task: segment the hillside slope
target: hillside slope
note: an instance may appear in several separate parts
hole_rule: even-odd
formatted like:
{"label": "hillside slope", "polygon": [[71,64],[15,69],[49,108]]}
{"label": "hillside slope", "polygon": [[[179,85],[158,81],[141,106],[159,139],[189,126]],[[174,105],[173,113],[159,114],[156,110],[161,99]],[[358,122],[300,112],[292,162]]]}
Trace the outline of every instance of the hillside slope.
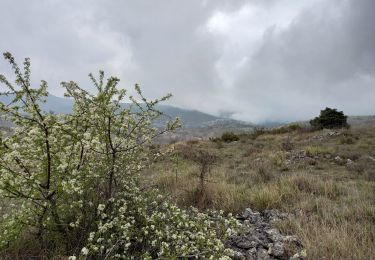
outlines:
{"label": "hillside slope", "polygon": [[[225,125],[235,125],[237,122],[243,125],[246,123],[240,121],[232,120],[227,120],[219,117],[195,110],[185,109],[172,106],[168,105],[158,105],[157,109],[165,114],[165,116],[163,116],[154,123],[158,126],[163,126],[170,118],[174,118],[178,117],[180,118],[184,128],[196,128],[208,126],[212,127],[216,125],[221,126],[225,123]],[[46,103],[41,104],[43,109],[48,112],[61,113],[69,113],[72,109],[73,105],[73,101],[71,99],[58,97],[53,95],[49,95]],[[11,101],[11,97],[4,96],[0,96],[0,102],[7,104]],[[124,107],[128,107],[130,104],[123,104]],[[229,121],[226,123],[224,122]]]}
{"label": "hillside slope", "polygon": [[[297,234],[302,240],[307,252],[307,259],[372,259],[375,254],[375,202],[375,126],[353,126],[349,129],[325,130],[312,132],[302,129],[283,131],[261,131],[240,135],[240,141],[228,143],[217,141],[199,140],[175,143],[173,156],[160,161],[145,174],[146,181],[171,195],[180,206],[221,209],[227,212],[240,212],[247,208],[263,212],[267,210],[277,209],[295,216],[291,219],[279,222],[278,227],[286,234]],[[203,182],[205,186],[203,195],[199,193],[201,182],[199,177],[205,161],[194,159],[204,156],[211,158],[208,154],[215,157],[214,164],[210,165]]]}

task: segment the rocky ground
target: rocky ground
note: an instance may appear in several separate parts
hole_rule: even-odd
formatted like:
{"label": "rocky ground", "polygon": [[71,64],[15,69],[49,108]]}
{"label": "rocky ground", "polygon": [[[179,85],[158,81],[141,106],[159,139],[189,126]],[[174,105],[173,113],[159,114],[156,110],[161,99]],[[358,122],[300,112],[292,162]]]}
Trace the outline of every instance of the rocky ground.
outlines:
{"label": "rocky ground", "polygon": [[262,213],[247,208],[243,213],[238,215],[237,218],[242,224],[242,229],[240,233],[229,238],[227,242],[227,247],[231,248],[236,253],[231,257],[234,259],[258,260],[269,259],[303,259],[306,253],[303,249],[302,243],[296,236],[282,235],[279,230],[274,226],[277,221],[295,217],[292,214],[282,213],[277,210],[267,210]]}

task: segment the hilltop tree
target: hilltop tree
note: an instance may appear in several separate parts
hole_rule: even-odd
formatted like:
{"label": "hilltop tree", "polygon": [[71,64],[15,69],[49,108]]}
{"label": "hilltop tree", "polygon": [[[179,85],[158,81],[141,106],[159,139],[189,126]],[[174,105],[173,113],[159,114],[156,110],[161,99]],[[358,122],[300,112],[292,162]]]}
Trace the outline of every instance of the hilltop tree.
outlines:
{"label": "hilltop tree", "polygon": [[310,121],[311,126],[317,129],[328,128],[338,128],[347,127],[349,126],[347,122],[347,117],[348,116],[344,115],[343,111],[337,111],[337,109],[332,109],[327,107],[323,110],[321,110],[320,115],[319,117],[315,117],[314,119]]}
{"label": "hilltop tree", "polygon": [[139,176],[141,171],[157,158],[168,151],[149,149],[154,137],[178,127],[178,120],[172,120],[162,129],[153,128],[153,121],[163,113],[156,110],[156,105],[170,97],[170,95],[149,102],[143,95],[138,85],[134,86],[143,104],[139,103],[136,98],[128,97],[132,104],[128,109],[121,106],[127,96],[125,90],[118,88],[119,79],[112,77],[105,81],[103,72],[99,72],[99,78],[89,75],[96,89],[96,94],[92,94],[81,88],[74,82],[65,82],[61,84],[66,89],[66,96],[74,100],[73,113],[64,115],[53,114],[43,111],[40,104],[48,98],[47,82],[42,81],[40,87],[32,89],[30,78],[30,59],[25,59],[23,72],[10,53],[5,53],[3,57],[10,62],[15,74],[15,84],[10,83],[5,76],[0,75],[0,80],[7,89],[0,94],[12,97],[12,102],[5,104],[0,102],[0,113],[5,119],[14,123],[14,129],[11,135],[0,135],[0,198],[5,201],[9,201],[10,206],[1,217],[0,226],[0,250],[11,245],[26,233],[37,241],[44,251],[52,254],[43,257],[52,258],[54,250],[65,255],[72,255],[71,260],[80,255],[82,258],[103,259],[116,257],[129,258],[173,258],[190,256],[218,258],[224,254],[223,240],[235,222],[224,218],[219,214],[202,214],[195,210],[185,211],[177,208],[155,190],[141,189]]}

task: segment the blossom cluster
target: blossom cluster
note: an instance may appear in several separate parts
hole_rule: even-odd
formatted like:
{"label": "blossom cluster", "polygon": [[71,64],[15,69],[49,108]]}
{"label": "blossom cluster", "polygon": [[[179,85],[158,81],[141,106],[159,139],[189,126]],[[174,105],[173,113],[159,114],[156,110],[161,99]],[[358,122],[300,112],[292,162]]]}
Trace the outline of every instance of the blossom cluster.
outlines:
{"label": "blossom cluster", "polygon": [[224,217],[223,212],[211,211],[203,213],[194,208],[187,210],[180,209],[155,190],[146,193],[139,190],[135,184],[128,190],[121,193],[121,199],[114,200],[113,209],[110,214],[105,213],[105,205],[99,205],[98,210],[100,217],[96,230],[90,233],[88,242],[84,249],[88,254],[104,258],[127,259],[131,256],[143,259],[153,259],[158,258],[165,259],[194,257],[212,259],[224,259],[229,253],[222,242],[238,228],[238,221],[230,216]]}

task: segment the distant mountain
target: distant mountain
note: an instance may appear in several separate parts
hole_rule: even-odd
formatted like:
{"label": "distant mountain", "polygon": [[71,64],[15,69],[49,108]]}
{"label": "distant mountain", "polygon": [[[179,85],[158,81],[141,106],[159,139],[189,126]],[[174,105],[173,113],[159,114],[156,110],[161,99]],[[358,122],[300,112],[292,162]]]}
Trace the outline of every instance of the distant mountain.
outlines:
{"label": "distant mountain", "polygon": [[[206,113],[195,110],[184,109],[175,107],[174,106],[164,105],[160,105],[156,108],[162,112],[169,117],[174,118],[178,117],[181,119],[184,128],[193,128],[200,127],[204,125],[217,120],[221,118]],[[168,119],[162,117],[159,123],[163,124],[165,119],[166,120]]]}
{"label": "distant mountain", "polygon": [[[46,103],[42,103],[41,105],[43,110],[47,112],[52,112],[62,114],[70,113],[72,110],[73,104],[73,100],[66,98],[57,97],[53,95],[49,95]],[[7,104],[11,102],[13,97],[11,96],[0,96],[0,102]]]}
{"label": "distant mountain", "polygon": [[348,119],[348,123],[351,125],[375,125],[375,115],[368,115],[366,116],[349,116]]}
{"label": "distant mountain", "polygon": [[[226,119],[195,110],[184,109],[168,105],[158,105],[157,109],[162,112],[167,116],[162,117],[156,121],[156,125],[164,125],[166,121],[170,118],[174,118],[178,117],[182,120],[183,128],[197,128],[204,127],[236,125],[251,125],[244,122],[230,119]],[[73,100],[66,98],[58,97],[53,95],[49,95],[46,103],[41,104],[43,110],[47,112],[62,113],[70,113],[72,109],[73,105]],[[11,97],[0,96],[0,102],[7,103],[11,102]],[[129,106],[129,104],[123,103],[124,107]]]}
{"label": "distant mountain", "polygon": [[287,124],[289,123],[285,121],[265,121],[260,124],[263,127],[268,128],[272,128],[280,126]]}

